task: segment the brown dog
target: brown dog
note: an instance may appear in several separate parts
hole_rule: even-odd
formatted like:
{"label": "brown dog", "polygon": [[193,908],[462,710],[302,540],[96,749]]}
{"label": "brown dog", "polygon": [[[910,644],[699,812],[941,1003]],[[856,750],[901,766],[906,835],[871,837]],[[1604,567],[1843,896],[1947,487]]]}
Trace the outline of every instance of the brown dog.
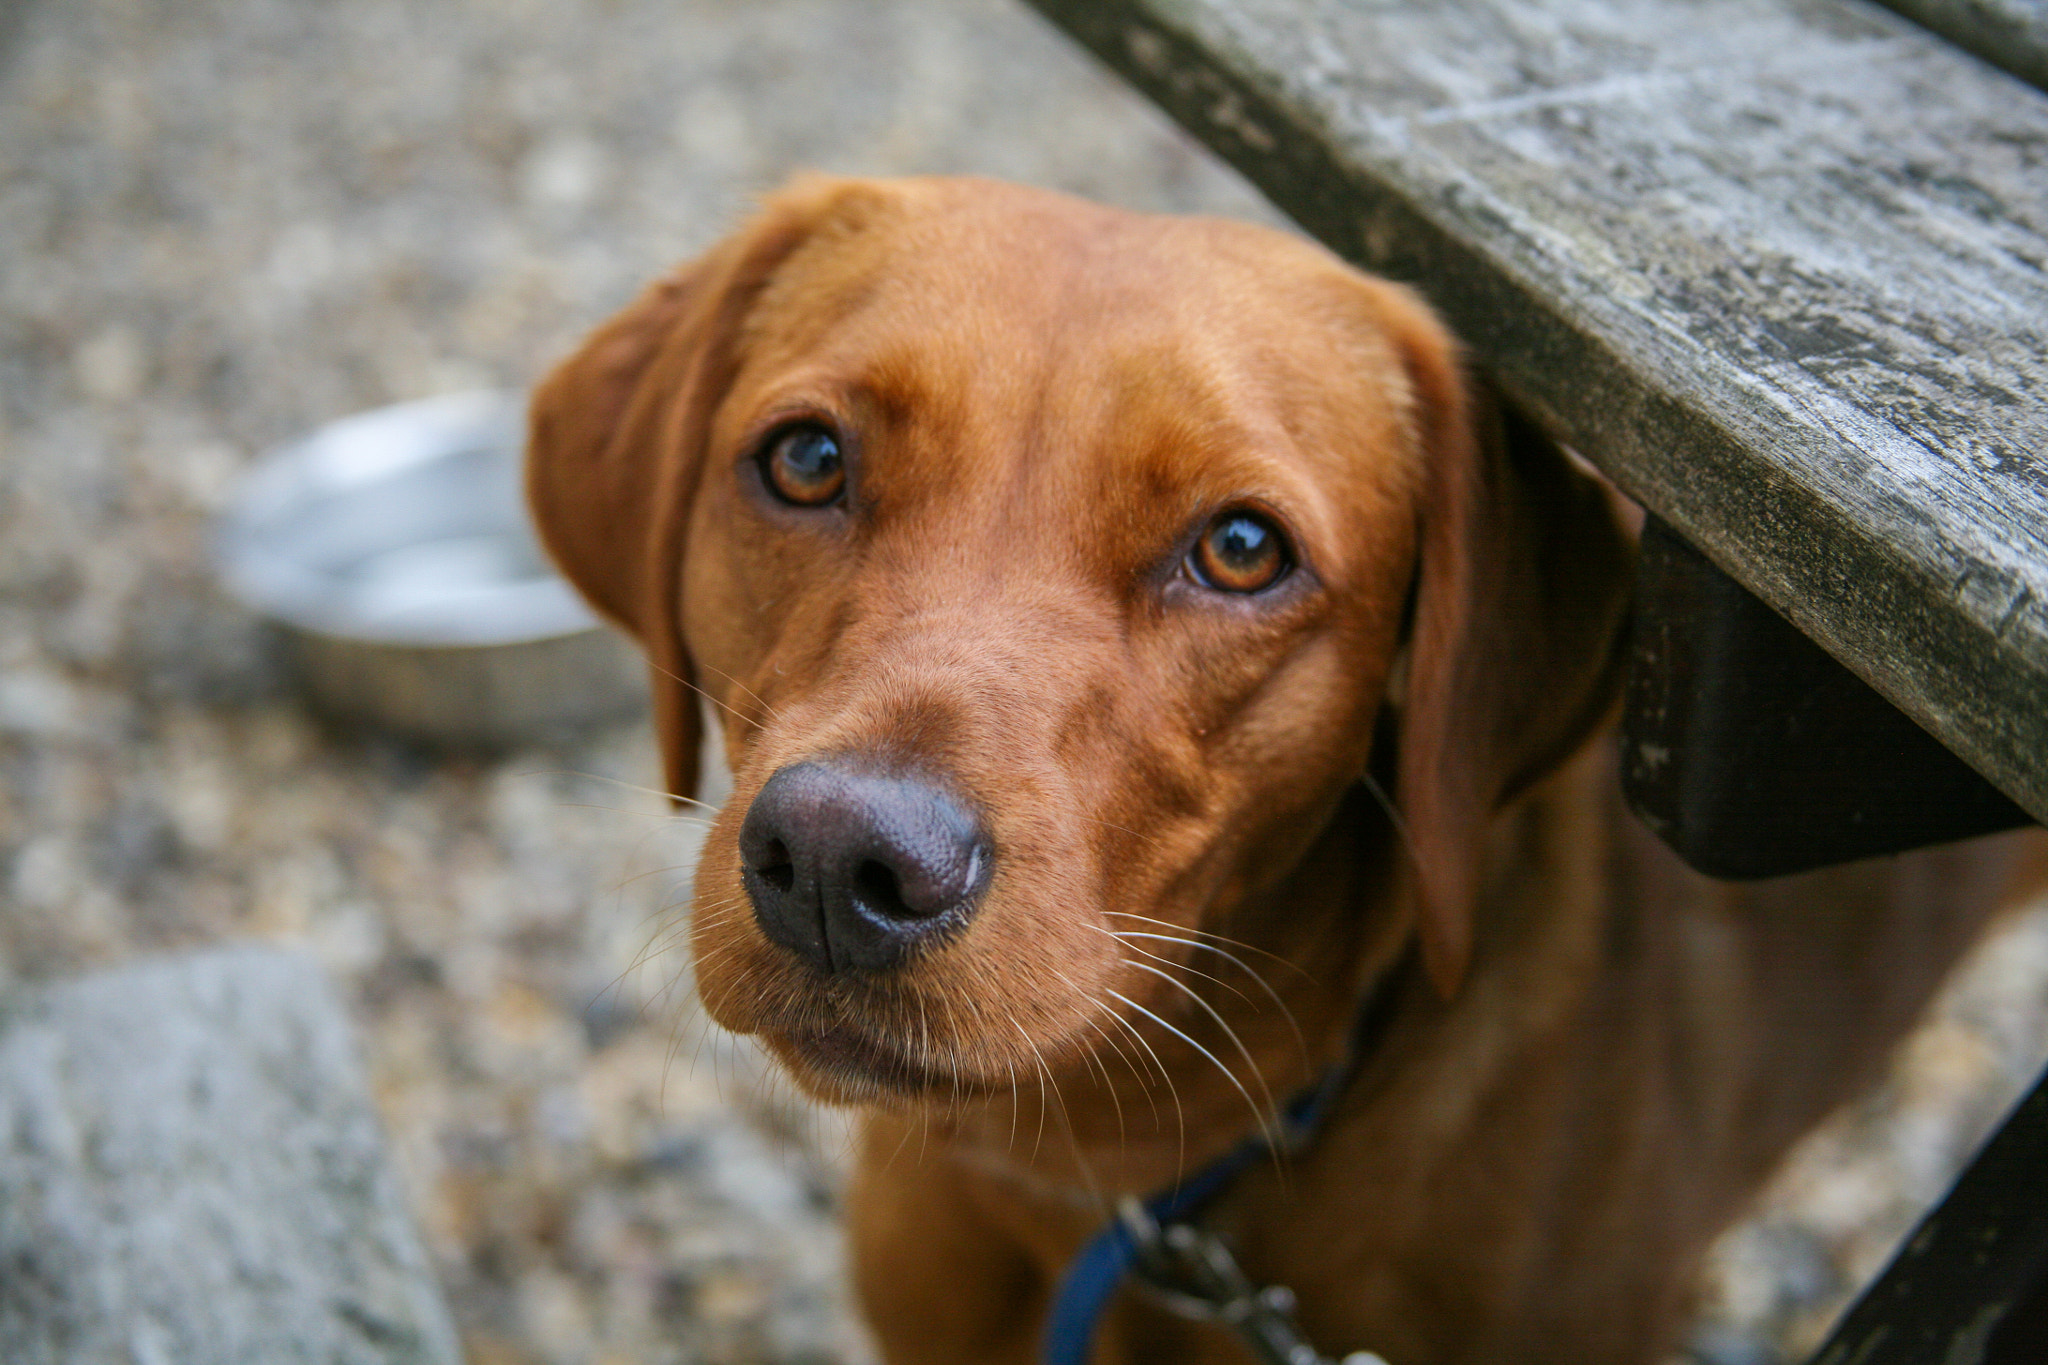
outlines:
{"label": "brown dog", "polygon": [[[1023,1362],[1033,1357],[1051,1284],[1118,1195],[1150,1193],[1236,1144],[1343,1053],[1361,999],[1382,997],[1386,1017],[1314,1144],[1240,1176],[1204,1221],[1227,1234],[1252,1280],[1293,1286],[1306,1334],[1327,1354],[1370,1347],[1395,1364],[1648,1361],[1669,1344],[1700,1250],[1799,1133],[1868,1078],[2002,889],[1992,858],[1943,854],[1735,889],[1692,878],[1619,811],[1601,726],[1611,706],[1632,549],[1607,495],[1467,386],[1449,338],[1415,297],[1288,236],[1227,222],[1149,218],[983,181],[804,182],[776,196],[750,226],[644,294],[551,376],[534,403],[529,490],[546,542],[572,580],[649,651],[671,791],[694,791],[700,690],[717,706],[736,785],[704,848],[692,928],[701,998],[721,1025],[760,1038],[811,1093],[870,1108],[851,1207],[858,1290],[890,1362]],[[1243,1361],[1234,1338],[1125,1292],[1097,1340],[1098,1361]]]}

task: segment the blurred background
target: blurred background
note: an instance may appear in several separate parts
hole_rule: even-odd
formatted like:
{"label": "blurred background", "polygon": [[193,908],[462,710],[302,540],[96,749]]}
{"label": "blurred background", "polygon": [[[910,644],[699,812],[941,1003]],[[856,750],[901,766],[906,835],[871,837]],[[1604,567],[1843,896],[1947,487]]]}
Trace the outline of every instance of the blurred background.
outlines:
{"label": "blurred background", "polygon": [[[415,1213],[474,1365],[574,1362],[861,1362],[869,1356],[847,1313],[834,1220],[845,1128],[794,1100],[745,1048],[701,1028],[675,933],[699,826],[667,814],[642,722],[481,758],[321,724],[297,698],[276,635],[216,586],[208,538],[240,475],[262,451],[353,411],[479,387],[524,388],[643,282],[709,243],[792,171],[986,173],[1136,207],[1280,220],[1248,187],[1013,0],[8,0],[0,4],[0,991],[182,947],[253,937],[307,944],[342,984]],[[1707,1278],[1693,1359],[1731,1365],[1796,1358],[1891,1246],[2048,1052],[2048,921],[2033,914],[1979,954],[1885,1088],[1803,1149],[1754,1221],[1730,1235]]]}

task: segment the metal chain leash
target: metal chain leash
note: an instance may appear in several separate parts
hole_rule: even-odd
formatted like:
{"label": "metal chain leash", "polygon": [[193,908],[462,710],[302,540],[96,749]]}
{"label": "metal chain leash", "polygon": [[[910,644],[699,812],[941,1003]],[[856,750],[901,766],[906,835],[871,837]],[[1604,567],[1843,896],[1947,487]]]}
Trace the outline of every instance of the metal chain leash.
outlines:
{"label": "metal chain leash", "polygon": [[1352,1352],[1337,1360],[1321,1354],[1305,1339],[1295,1321],[1295,1297],[1285,1286],[1254,1287],[1220,1238],[1183,1222],[1160,1225],[1137,1199],[1125,1198],[1118,1206],[1118,1218],[1138,1250],[1131,1272],[1169,1312],[1191,1320],[1217,1323],[1234,1330],[1263,1365],[1388,1365],[1382,1357],[1369,1351]]}

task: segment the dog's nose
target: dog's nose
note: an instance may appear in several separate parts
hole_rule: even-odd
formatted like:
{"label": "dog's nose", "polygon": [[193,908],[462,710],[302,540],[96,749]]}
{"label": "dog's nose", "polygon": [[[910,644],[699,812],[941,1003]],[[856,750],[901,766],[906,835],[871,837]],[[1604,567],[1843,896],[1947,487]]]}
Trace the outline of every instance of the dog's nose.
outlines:
{"label": "dog's nose", "polygon": [[918,778],[821,760],[785,766],[770,777],[750,806],[739,837],[743,883],[764,934],[826,972],[875,972],[897,965],[918,947],[950,932],[968,918],[987,881],[993,857],[980,823],[949,794]]}

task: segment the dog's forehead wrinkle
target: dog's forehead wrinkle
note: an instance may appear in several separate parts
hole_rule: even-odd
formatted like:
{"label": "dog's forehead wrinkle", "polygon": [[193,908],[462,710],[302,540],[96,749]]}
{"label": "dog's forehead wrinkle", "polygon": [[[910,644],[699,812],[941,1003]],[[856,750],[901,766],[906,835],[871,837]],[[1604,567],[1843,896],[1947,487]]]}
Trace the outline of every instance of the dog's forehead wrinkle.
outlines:
{"label": "dog's forehead wrinkle", "polygon": [[1199,531],[1201,520],[1234,505],[1261,506],[1275,512],[1316,550],[1341,518],[1334,501],[1273,448],[1279,439],[1234,422],[1208,432],[1183,423],[1150,430],[1134,422],[1079,425],[1050,417],[1032,423],[1022,438],[1006,432],[974,431],[957,438],[920,434],[916,450],[898,446],[872,451],[873,519],[864,529],[863,560],[887,574],[914,571],[942,584],[947,594],[1005,597],[1022,584],[1057,584],[1071,601],[1090,601],[1105,610],[1126,611],[1135,596],[1150,596],[1168,555]]}
{"label": "dog's forehead wrinkle", "polygon": [[1042,480],[1044,495],[1091,517],[1091,543],[1160,553],[1197,528],[1193,522],[1235,504],[1260,505],[1283,518],[1309,561],[1344,560],[1350,537],[1394,501],[1384,491],[1391,477],[1373,466],[1403,463],[1404,451],[1369,401],[1362,416],[1325,409],[1315,413],[1290,382],[1267,374],[1229,345],[1144,338],[1059,389],[1065,409],[1045,423],[1061,435],[1050,443],[1059,477]]}
{"label": "dog's forehead wrinkle", "polygon": [[780,336],[808,349],[857,336],[869,357],[912,344],[918,364],[954,368],[957,377],[1000,375],[1037,360],[1070,370],[1117,349],[1178,353],[1180,363],[1205,368],[1230,359],[1296,367],[1301,308],[1271,297],[1283,282],[1268,259],[1253,268],[1200,237],[1162,244],[1157,231],[1065,221],[1059,215],[975,223],[965,235],[943,214],[936,222],[908,222],[897,231],[800,252],[751,324],[750,336]]}

